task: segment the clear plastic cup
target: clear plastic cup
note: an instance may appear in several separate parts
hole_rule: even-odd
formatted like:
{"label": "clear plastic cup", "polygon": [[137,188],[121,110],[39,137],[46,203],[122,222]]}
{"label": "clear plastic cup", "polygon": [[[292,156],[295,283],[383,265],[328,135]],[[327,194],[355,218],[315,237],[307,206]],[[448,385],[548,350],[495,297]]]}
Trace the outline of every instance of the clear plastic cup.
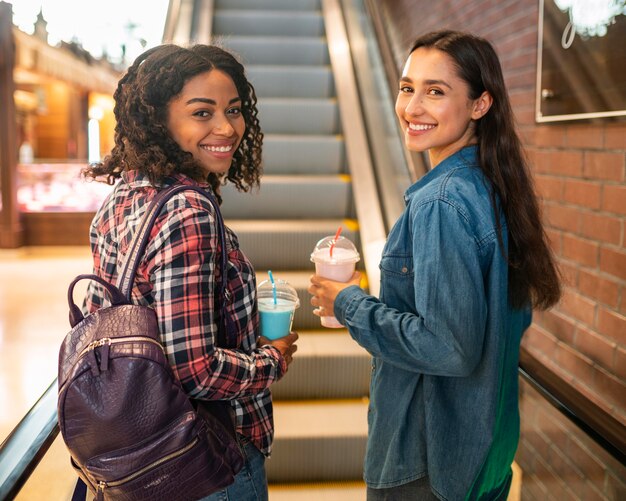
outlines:
{"label": "clear plastic cup", "polygon": [[296,290],[287,282],[279,279],[274,281],[275,289],[275,296],[274,293],[274,287],[269,279],[260,283],[257,288],[257,296],[261,334],[267,338],[273,340],[286,336],[290,333],[293,321],[295,310],[299,307],[300,303]]}
{"label": "clear plastic cup", "polygon": [[[326,278],[341,282],[347,282],[354,274],[356,263],[360,260],[360,256],[354,244],[348,239],[342,236],[338,237],[335,242],[335,236],[329,236],[320,240],[316,245],[311,255],[311,259],[315,264],[316,270],[316,274]],[[344,327],[335,317],[331,316],[321,316],[321,323],[323,327],[338,328]]]}

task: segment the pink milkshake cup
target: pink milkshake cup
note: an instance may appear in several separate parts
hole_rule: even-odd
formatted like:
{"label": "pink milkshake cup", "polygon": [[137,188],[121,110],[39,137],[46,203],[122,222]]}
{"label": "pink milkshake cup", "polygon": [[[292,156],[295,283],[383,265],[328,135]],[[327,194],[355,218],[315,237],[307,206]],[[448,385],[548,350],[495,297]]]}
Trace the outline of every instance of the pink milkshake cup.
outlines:
{"label": "pink milkshake cup", "polygon": [[[316,270],[316,274],[329,279],[341,282],[348,282],[354,273],[356,264],[360,259],[359,253],[353,243],[348,239],[342,236],[329,236],[320,240],[316,245],[311,255],[311,259],[315,264]],[[333,316],[321,316],[321,326],[333,328],[340,328],[344,326]]]}

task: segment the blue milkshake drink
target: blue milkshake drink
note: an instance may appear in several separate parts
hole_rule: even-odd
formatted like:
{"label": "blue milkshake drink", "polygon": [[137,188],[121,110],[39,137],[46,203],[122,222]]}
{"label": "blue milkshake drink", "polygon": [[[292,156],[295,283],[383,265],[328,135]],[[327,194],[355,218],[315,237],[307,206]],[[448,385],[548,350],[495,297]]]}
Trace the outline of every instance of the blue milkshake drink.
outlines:
{"label": "blue milkshake drink", "polygon": [[261,335],[269,339],[276,339],[286,336],[291,330],[295,309],[299,307],[299,299],[296,291],[288,282],[278,279],[273,282],[266,280],[260,283],[257,289],[257,297],[260,322]]}

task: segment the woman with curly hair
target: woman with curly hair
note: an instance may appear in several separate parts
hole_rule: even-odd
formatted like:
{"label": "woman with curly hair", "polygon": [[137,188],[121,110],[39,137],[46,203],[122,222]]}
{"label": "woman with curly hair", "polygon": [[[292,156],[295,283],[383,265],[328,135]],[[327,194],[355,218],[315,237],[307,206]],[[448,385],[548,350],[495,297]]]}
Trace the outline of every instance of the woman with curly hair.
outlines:
{"label": "woman with curly hair", "polygon": [[335,314],[356,341],[373,355],[368,440],[365,467],[368,501],[395,500],[506,501],[512,481],[511,466],[519,439],[518,361],[521,336],[530,324],[532,308],[547,309],[560,299],[559,274],[544,231],[530,173],[514,123],[514,117],[497,53],[487,40],[467,33],[446,30],[424,34],[413,43],[399,82],[395,108],[408,150],[428,153],[431,170],[405,191],[405,210],[391,230],[382,256],[380,298],[369,296],[359,287],[358,273],[350,283],[338,283],[314,275],[310,289],[312,305]]}
{"label": "woman with curly hair", "polygon": [[[260,184],[262,133],[258,122],[255,92],[245,75],[243,66],[229,53],[215,46],[198,45],[187,48],[167,44],[148,50],[138,57],[120,80],[115,94],[115,147],[103,162],[88,167],[86,176],[116,184],[91,223],[90,238],[95,274],[115,284],[125,254],[152,199],[163,188],[178,184],[202,186],[221,202],[220,186],[228,181],[244,192]],[[172,369],[190,398],[198,401],[229,400],[236,416],[236,428],[246,463],[227,490],[210,495],[209,499],[266,500],[268,496],[264,462],[271,450],[273,435],[272,401],[269,386],[284,375],[296,349],[296,332],[274,342],[259,336],[255,271],[239,247],[236,235],[226,226],[227,271],[226,310],[236,328],[236,347],[220,346],[217,339],[221,298],[216,297],[221,251],[215,211],[207,197],[193,190],[185,190],[171,197],[157,218],[137,272],[132,293],[134,302],[154,308],[158,318],[161,340]],[[103,305],[106,296],[100,285],[92,282],[87,292],[85,308],[91,313]]]}

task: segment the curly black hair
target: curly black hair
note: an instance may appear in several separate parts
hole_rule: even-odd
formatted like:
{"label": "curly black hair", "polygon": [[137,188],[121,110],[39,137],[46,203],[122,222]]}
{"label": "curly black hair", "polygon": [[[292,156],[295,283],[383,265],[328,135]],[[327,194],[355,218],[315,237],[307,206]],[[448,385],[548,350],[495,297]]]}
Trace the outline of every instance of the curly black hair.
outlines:
{"label": "curly black hair", "polygon": [[[262,173],[261,160],[261,150],[263,137],[258,118],[257,100],[254,88],[247,79],[243,65],[230,53],[216,46],[198,44],[187,48],[172,44],[165,44],[147,50],[138,57],[119,81],[114,97],[115,101],[114,114],[116,119],[115,144],[110,154],[101,162],[92,164],[82,172],[84,176],[113,184],[123,171],[137,170],[146,174],[153,185],[159,187],[165,178],[175,172],[182,173],[200,182],[207,181],[221,202],[219,186],[229,180],[241,191],[247,191],[258,185]],[[206,174],[190,153],[183,151],[170,134],[167,127],[167,111],[169,102],[180,93],[188,80],[213,69],[221,70],[232,78],[242,103],[242,113],[246,126],[240,146],[234,154],[232,163],[226,175]]]}

